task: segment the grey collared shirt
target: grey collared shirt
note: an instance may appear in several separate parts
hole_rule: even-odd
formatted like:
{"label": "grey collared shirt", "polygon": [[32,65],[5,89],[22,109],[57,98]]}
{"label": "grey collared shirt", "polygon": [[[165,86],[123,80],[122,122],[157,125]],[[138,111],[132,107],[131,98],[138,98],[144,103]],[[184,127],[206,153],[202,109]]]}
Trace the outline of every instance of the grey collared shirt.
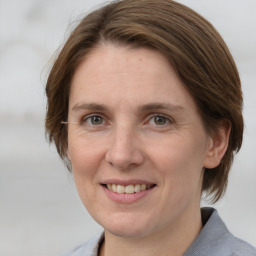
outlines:
{"label": "grey collared shirt", "polygon": [[[229,231],[224,223],[219,216],[216,210],[212,208],[202,208],[201,212],[202,216],[203,228],[196,239],[185,253],[183,256],[249,256],[256,256],[256,249],[252,246],[244,241],[233,236]],[[79,246],[63,256],[98,256],[98,249],[104,238],[104,234],[101,234],[90,240],[83,245]]]}

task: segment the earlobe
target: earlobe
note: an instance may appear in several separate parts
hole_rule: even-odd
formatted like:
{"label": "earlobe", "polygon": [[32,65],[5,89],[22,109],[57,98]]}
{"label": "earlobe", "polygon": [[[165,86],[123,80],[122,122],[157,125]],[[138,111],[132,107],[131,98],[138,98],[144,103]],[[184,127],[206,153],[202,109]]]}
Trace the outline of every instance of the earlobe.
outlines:
{"label": "earlobe", "polygon": [[218,130],[210,139],[210,141],[207,154],[204,163],[204,167],[209,169],[214,168],[218,166],[226,151],[228,147],[230,133],[231,127],[230,122],[227,120],[222,120],[220,123]]}

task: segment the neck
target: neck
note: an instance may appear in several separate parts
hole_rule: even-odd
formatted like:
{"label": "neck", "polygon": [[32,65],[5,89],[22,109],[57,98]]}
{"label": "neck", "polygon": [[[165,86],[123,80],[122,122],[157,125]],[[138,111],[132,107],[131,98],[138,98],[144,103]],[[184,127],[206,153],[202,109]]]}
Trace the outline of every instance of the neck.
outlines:
{"label": "neck", "polygon": [[187,216],[182,216],[177,224],[176,223],[170,227],[166,227],[160,231],[153,233],[155,234],[147,235],[142,237],[130,238],[119,237],[105,230],[105,240],[100,250],[100,256],[115,256],[119,255],[128,256],[136,255],[149,256],[153,256],[157,255],[162,256],[182,256],[196,238],[202,228],[201,213],[199,208],[192,218]]}

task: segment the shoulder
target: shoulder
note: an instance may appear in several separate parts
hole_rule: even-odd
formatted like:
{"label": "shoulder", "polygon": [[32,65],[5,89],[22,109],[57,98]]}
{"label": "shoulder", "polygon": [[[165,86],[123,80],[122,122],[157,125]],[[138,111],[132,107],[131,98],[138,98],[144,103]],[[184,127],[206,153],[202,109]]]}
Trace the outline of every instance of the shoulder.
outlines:
{"label": "shoulder", "polygon": [[216,233],[216,242],[211,243],[222,251],[228,252],[230,253],[226,255],[235,256],[256,256],[256,250],[253,246],[239,238],[238,238],[231,233],[226,226],[222,220],[219,216],[216,210],[214,210],[212,215],[208,221],[209,223],[209,227],[213,228],[213,226],[217,226]]}
{"label": "shoulder", "polygon": [[66,253],[59,256],[97,256],[98,254],[98,250],[99,246],[103,240],[104,239],[104,235],[105,234],[101,233],[89,240],[85,243],[81,245],[80,245]]}
{"label": "shoulder", "polygon": [[253,247],[253,246],[246,242],[236,237],[231,234],[230,235],[228,238],[230,247],[231,247],[233,252],[232,256],[256,256],[256,248]]}
{"label": "shoulder", "polygon": [[203,228],[196,239],[191,246],[183,256],[202,256],[206,255],[206,251],[208,256],[256,256],[256,249],[252,246],[246,242],[240,239],[235,237],[227,228],[215,209],[211,208],[203,208],[201,212],[203,225]]}

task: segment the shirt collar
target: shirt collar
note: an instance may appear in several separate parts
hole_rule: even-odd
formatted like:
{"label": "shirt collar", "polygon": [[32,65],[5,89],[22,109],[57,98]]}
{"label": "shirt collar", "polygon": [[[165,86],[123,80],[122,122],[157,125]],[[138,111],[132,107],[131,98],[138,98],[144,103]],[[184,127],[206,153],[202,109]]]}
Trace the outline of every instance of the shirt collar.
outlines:
{"label": "shirt collar", "polygon": [[[226,226],[219,216],[217,212],[214,208],[206,207],[201,209],[201,213],[203,225],[203,227],[196,239],[185,253],[184,256],[205,256],[205,252],[210,252],[216,250],[221,250],[221,248],[220,244],[223,244],[223,238],[230,234]],[[214,255],[219,255],[218,253]],[[230,254],[225,254],[228,255]]]}
{"label": "shirt collar", "polygon": [[[201,209],[201,213],[203,225],[203,227],[201,231],[196,239],[185,253],[183,256],[205,256],[205,253],[216,249],[221,250],[221,247],[217,245],[223,242],[222,238],[229,234],[229,232],[223,221],[222,221],[217,212],[214,208],[206,207]],[[104,240],[104,232],[89,240],[83,248],[84,255],[91,256],[98,256],[98,251],[100,246]],[[219,255],[218,253],[214,255]]]}

